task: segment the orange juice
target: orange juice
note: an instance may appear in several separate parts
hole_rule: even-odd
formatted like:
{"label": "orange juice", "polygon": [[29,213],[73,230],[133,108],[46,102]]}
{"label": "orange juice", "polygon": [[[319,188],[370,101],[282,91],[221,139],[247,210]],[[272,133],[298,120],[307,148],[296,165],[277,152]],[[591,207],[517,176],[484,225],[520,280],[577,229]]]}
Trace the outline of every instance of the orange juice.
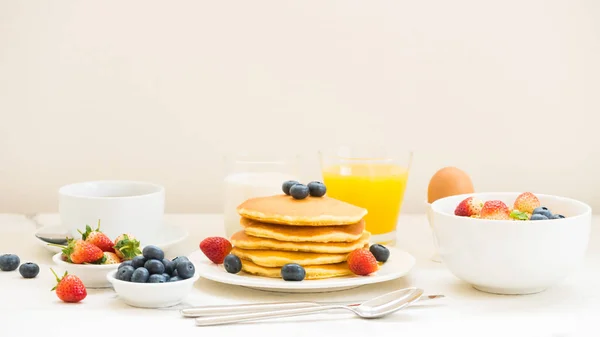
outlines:
{"label": "orange juice", "polygon": [[[351,163],[325,167],[322,173],[328,196],[368,209],[368,213],[365,219],[366,223],[366,229],[374,235],[380,235],[391,234],[395,236],[396,225],[403,200],[408,178],[408,169],[397,165],[385,163]],[[389,241],[395,241],[392,237]]]}

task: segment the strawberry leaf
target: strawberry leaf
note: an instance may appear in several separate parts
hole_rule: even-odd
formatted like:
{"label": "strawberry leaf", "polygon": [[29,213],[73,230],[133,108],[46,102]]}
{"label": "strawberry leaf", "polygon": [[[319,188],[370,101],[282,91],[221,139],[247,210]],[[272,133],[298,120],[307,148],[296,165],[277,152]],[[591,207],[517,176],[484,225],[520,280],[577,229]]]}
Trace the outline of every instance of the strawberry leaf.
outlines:
{"label": "strawberry leaf", "polygon": [[510,213],[510,217],[517,220],[529,220],[529,216],[527,213],[519,211],[515,209]]}

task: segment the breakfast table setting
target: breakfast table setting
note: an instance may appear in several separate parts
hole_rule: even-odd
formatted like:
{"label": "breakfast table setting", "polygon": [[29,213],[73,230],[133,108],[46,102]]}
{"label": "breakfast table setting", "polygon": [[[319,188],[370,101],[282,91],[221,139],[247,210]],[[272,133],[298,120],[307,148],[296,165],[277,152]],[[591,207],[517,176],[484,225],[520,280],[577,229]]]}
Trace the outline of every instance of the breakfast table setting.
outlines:
{"label": "breakfast table setting", "polygon": [[244,169],[227,177],[224,213],[165,213],[165,187],[153,183],[134,181],[93,181],[63,185],[58,191],[59,213],[0,214],[0,325],[3,336],[40,333],[45,336],[84,335],[175,335],[195,333],[224,336],[321,336],[362,336],[366,334],[422,336],[456,334],[463,336],[598,336],[600,331],[595,321],[600,308],[600,220],[586,203],[564,197],[528,192],[476,192],[466,172],[453,167],[442,168],[432,177],[422,214],[400,212],[411,157],[391,163],[347,163],[342,155],[323,170],[323,181],[298,182],[292,174],[273,174],[272,168]]}

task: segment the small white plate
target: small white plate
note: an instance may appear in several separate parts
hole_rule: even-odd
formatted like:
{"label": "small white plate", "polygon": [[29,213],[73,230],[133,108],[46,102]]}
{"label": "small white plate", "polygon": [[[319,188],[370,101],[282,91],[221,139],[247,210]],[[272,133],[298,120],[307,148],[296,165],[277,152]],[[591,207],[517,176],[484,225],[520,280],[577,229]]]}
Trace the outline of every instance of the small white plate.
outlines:
{"label": "small white plate", "polygon": [[287,281],[277,278],[271,278],[256,276],[241,272],[238,274],[231,274],[225,271],[223,265],[217,265],[208,260],[200,250],[193,253],[188,257],[196,267],[196,272],[202,277],[217,282],[262,290],[275,292],[296,293],[311,293],[328,292],[345,290],[369,284],[378,283],[393,280],[407,275],[415,265],[415,258],[408,253],[389,246],[390,258],[381,267],[376,273],[368,276],[354,276],[338,277],[320,280],[306,280],[298,282]]}
{"label": "small white plate", "polygon": [[[171,247],[185,240],[189,234],[186,230],[180,227],[176,226],[164,225],[161,230],[155,233],[155,238],[149,242],[141,242],[141,246],[151,245],[155,245],[166,251]],[[42,236],[49,234],[56,234],[63,233],[67,237],[68,230],[59,225],[57,226],[46,226],[37,230],[35,234],[38,234]],[[61,252],[61,248],[53,246],[50,246],[45,242],[36,237],[36,241],[50,252],[55,253]]]}

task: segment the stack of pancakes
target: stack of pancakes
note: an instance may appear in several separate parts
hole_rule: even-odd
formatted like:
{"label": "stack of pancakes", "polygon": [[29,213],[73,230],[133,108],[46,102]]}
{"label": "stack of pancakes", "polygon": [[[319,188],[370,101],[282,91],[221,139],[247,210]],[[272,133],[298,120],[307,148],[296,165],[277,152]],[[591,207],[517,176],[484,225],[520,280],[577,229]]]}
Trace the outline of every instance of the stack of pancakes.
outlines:
{"label": "stack of pancakes", "polygon": [[367,247],[371,234],[365,230],[364,217],[368,210],[328,197],[310,197],[298,200],[286,195],[271,196],[249,199],[237,207],[244,229],[232,235],[231,242],[234,247],[231,253],[242,259],[242,270],[251,274],[268,277],[280,278],[281,267],[289,263],[296,263],[304,267],[306,274],[305,279],[319,279],[350,275],[351,273],[346,263],[347,255],[355,249]]}

